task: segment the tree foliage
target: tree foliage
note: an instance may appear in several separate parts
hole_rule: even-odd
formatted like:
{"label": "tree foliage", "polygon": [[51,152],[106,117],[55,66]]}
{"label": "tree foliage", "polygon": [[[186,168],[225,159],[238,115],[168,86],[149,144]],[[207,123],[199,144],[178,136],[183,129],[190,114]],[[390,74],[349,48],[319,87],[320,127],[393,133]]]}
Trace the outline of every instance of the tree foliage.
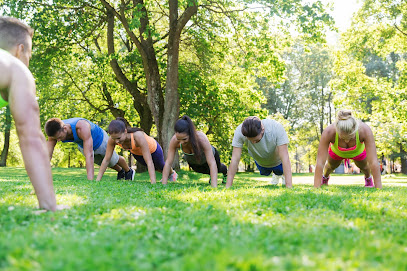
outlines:
{"label": "tree foliage", "polygon": [[407,172],[407,102],[406,66],[407,56],[407,3],[403,1],[373,0],[365,0],[362,7],[354,18],[351,28],[344,34],[342,42],[344,50],[338,53],[337,61],[335,70],[338,77],[332,83],[338,94],[337,99],[340,105],[346,105],[358,112],[361,118],[371,123],[379,150],[384,155],[395,154],[401,158],[403,172]]}

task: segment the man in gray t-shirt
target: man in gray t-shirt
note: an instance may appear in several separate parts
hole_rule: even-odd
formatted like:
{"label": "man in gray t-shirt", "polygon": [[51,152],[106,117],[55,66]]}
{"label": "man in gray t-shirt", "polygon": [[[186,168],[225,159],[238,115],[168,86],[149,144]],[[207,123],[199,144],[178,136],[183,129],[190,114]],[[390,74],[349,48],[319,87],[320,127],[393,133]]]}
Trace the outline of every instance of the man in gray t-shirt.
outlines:
{"label": "man in gray t-shirt", "polygon": [[247,117],[245,121],[236,128],[232,144],[233,148],[232,158],[229,167],[226,188],[231,186],[238,167],[244,143],[247,144],[249,155],[253,157],[261,175],[269,175],[272,173],[276,175],[284,175],[286,184],[286,187],[292,188],[292,177],[291,166],[288,151],[288,145],[289,141],[284,128],[281,124],[273,120],[269,119],[260,120],[258,117]]}

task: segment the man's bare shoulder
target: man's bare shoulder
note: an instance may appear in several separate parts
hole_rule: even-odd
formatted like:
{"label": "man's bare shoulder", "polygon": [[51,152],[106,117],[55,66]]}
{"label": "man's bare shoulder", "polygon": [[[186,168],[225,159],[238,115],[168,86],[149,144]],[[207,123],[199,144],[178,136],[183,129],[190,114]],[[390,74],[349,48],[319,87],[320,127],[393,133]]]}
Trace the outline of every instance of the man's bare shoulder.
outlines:
{"label": "man's bare shoulder", "polygon": [[5,90],[9,89],[14,79],[15,80],[27,82],[34,82],[34,78],[29,70],[21,61],[10,54],[4,51],[0,50],[0,89]]}
{"label": "man's bare shoulder", "polygon": [[11,75],[10,71],[12,70],[13,63],[14,61],[12,56],[6,52],[0,50],[0,90],[4,90],[9,88],[11,80]]}
{"label": "man's bare shoulder", "polygon": [[82,139],[83,139],[82,136],[90,135],[91,131],[91,127],[88,121],[84,119],[82,119],[78,121],[76,125],[76,129],[78,136]]}

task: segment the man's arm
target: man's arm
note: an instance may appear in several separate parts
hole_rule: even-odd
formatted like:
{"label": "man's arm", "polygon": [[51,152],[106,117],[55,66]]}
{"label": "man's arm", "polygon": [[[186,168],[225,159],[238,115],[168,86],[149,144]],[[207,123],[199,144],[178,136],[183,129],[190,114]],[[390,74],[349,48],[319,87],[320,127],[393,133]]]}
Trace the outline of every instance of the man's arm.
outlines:
{"label": "man's arm", "polygon": [[231,187],[233,183],[233,180],[238,168],[238,166],[242,152],[242,148],[234,147],[233,146],[232,156],[230,164],[228,169],[228,173],[226,187],[227,188]]}
{"label": "man's arm", "polygon": [[292,188],[292,175],[290,159],[289,160],[288,145],[286,144],[278,146],[277,147],[277,151],[280,158],[282,162],[283,168],[283,172],[286,184],[286,187],[291,188]]}
{"label": "man's arm", "polygon": [[[35,85],[34,80],[29,70],[21,63],[15,63],[11,68],[11,76],[10,80],[8,102],[9,100],[10,109],[14,119],[25,167],[38,199],[40,208],[53,211],[57,210],[55,194],[53,187],[52,178],[49,155],[44,136],[40,127],[39,108],[35,94]],[[3,70],[1,66],[0,70]]]}
{"label": "man's arm", "polygon": [[48,141],[46,143],[48,151],[50,162],[52,159],[53,153],[55,146],[57,142],[58,141],[56,141],[52,139],[48,139]]}
{"label": "man's arm", "polygon": [[94,179],[94,162],[93,143],[93,139],[91,133],[91,128],[89,123],[85,120],[79,120],[76,126],[77,132],[78,137],[83,140],[83,149],[86,162],[87,177],[89,181]]}

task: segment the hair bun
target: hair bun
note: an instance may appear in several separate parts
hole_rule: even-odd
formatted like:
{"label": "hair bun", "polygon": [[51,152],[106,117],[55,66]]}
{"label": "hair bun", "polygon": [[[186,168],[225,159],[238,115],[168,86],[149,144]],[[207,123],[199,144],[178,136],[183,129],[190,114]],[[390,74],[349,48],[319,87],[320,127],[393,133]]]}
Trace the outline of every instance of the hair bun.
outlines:
{"label": "hair bun", "polygon": [[126,128],[131,127],[130,123],[124,118],[122,117],[116,117],[116,120],[123,122],[125,124]]}
{"label": "hair bun", "polygon": [[350,110],[340,110],[338,113],[338,120],[347,120],[352,117],[352,111]]}

